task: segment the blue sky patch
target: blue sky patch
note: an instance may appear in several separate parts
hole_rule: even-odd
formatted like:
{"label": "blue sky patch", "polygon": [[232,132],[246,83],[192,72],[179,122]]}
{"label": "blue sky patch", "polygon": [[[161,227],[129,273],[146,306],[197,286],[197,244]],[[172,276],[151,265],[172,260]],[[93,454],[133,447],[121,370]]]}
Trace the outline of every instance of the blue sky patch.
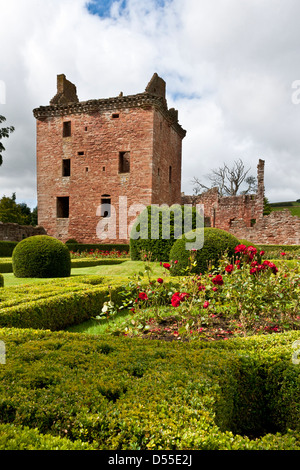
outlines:
{"label": "blue sky patch", "polygon": [[[112,4],[116,2],[116,0],[92,0],[88,2],[87,2],[86,6],[88,11],[93,15],[97,15],[103,18],[111,16],[110,15],[110,11]],[[155,6],[160,7],[164,7],[166,2],[166,0],[155,0],[154,2]],[[125,9],[127,5],[127,0],[121,0],[120,3],[121,9]]]}
{"label": "blue sky patch", "polygon": [[[114,0],[94,0],[86,4],[88,10],[91,14],[100,16],[101,17],[109,17],[110,15],[110,11],[111,7],[114,2]],[[126,4],[126,0],[122,0],[123,8]]]}

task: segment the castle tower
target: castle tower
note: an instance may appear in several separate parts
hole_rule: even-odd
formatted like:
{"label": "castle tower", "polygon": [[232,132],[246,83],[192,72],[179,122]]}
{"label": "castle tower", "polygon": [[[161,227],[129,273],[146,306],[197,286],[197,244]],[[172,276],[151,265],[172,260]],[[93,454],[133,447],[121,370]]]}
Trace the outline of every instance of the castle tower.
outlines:
{"label": "castle tower", "polygon": [[176,110],[168,108],[165,95],[166,83],[155,73],[143,93],[127,96],[120,95],[113,98],[91,100],[83,102],[78,101],[76,86],[63,75],[57,75],[57,92],[48,106],[41,106],[33,111],[37,125],[37,167],[38,223],[45,228],[49,235],[64,241],[71,238],[83,243],[128,243],[128,228],[139,212],[138,205],[163,204],[181,204],[181,167],[182,141],[186,133],[178,122],[178,114]]}

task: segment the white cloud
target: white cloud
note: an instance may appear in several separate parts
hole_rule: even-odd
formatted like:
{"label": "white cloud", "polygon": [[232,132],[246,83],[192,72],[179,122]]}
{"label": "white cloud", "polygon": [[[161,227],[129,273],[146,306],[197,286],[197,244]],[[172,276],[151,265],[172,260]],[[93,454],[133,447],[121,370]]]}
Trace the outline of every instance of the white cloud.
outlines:
{"label": "white cloud", "polygon": [[1,44],[5,44],[1,52],[0,78],[6,85],[6,104],[0,104],[0,114],[7,116],[7,123],[16,126],[16,132],[5,142],[4,164],[0,169],[0,196],[16,191],[18,200],[35,204],[35,124],[31,109],[43,105],[47,105],[56,92],[56,74],[63,73],[77,86],[79,100],[116,96],[122,90],[126,95],[142,92],[155,71],[166,80],[168,105],[178,109],[180,123],[188,132],[183,144],[183,192],[192,193],[191,179],[194,175],[203,176],[225,161],[229,163],[241,157],[254,175],[259,157],[266,160],[266,195],[271,201],[297,199],[300,195],[298,176],[300,170],[299,147],[300,107],[292,103],[292,82],[300,78],[299,48],[300,38],[298,23],[300,4],[295,0],[209,0],[168,0],[163,7],[153,0],[128,0],[125,8],[120,8],[121,2],[114,2],[110,17],[101,18],[88,12],[85,0],[11,0],[1,5]]}

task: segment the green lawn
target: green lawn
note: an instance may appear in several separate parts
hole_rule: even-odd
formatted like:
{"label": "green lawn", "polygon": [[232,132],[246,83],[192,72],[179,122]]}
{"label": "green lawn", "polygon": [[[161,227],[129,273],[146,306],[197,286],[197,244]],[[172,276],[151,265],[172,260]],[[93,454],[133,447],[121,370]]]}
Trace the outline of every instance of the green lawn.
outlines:
{"label": "green lawn", "polygon": [[[92,275],[115,276],[121,276],[130,277],[139,272],[143,272],[145,264],[141,261],[133,261],[129,260],[117,265],[105,265],[88,267],[80,268],[73,268],[71,272],[72,276]],[[33,284],[47,281],[51,282],[51,279],[23,278],[16,278],[13,273],[3,273],[5,287],[11,286],[15,286],[25,284]],[[159,262],[151,262],[152,276],[162,276],[163,272],[164,271]]]}
{"label": "green lawn", "polygon": [[300,217],[300,204],[296,202],[291,203],[294,205],[290,206],[277,206],[279,207],[270,206],[272,207],[272,211],[281,211],[286,209],[290,211],[292,215],[292,216],[296,216]]}

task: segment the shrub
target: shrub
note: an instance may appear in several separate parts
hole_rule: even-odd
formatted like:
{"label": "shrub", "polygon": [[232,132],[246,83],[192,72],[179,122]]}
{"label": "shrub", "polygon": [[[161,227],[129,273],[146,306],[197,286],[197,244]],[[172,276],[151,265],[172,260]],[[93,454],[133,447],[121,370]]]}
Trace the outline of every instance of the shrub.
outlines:
{"label": "shrub", "polygon": [[[168,207],[148,206],[139,216],[132,228],[130,242],[130,254],[132,260],[140,260],[142,252],[151,253],[151,259],[159,261],[167,261],[169,258],[170,251],[176,239],[183,234],[185,230],[184,222],[185,218],[190,224],[192,230],[202,226],[202,218],[195,207],[183,206],[176,205],[173,209]],[[153,223],[155,220],[159,221],[157,225]],[[171,231],[166,230],[169,226]]]}
{"label": "shrub", "polygon": [[0,243],[0,257],[11,257],[14,249],[16,246],[18,242],[4,241],[1,240]]}
{"label": "shrub", "polygon": [[4,278],[0,273],[0,287],[4,287]]}
{"label": "shrub", "polygon": [[[194,260],[197,264],[191,268],[191,273],[202,273],[206,272],[212,263],[217,268],[219,259],[227,250],[228,257],[233,257],[235,248],[239,244],[239,240],[231,234],[225,231],[215,228],[204,228],[204,243],[202,248],[194,252]],[[170,252],[170,261],[177,261],[177,264],[172,263],[171,272],[172,275],[181,275],[188,267],[190,262],[191,252],[186,247],[186,242],[192,240],[193,231],[186,234],[175,242]]]}
{"label": "shrub", "polygon": [[300,450],[299,395],[300,369],[291,362],[291,344],[298,337],[296,332],[278,336],[252,338],[210,344],[145,341],[134,339],[43,331],[7,329],[0,331],[0,339],[5,342],[9,356],[6,366],[0,368],[1,387],[0,392],[0,449],[54,449],[80,448],[80,440],[84,447],[92,446],[98,450],[251,450]]}
{"label": "shrub", "polygon": [[14,249],[12,257],[13,271],[16,277],[25,277],[30,278],[34,277],[39,278],[66,277],[70,276],[71,270],[71,259],[69,250],[62,242],[49,236],[44,235],[40,235],[27,238],[20,242]]}
{"label": "shrub", "polygon": [[49,282],[42,283],[37,286],[33,285],[26,285],[4,289],[1,296],[0,311],[0,327],[32,328],[41,329],[48,329],[54,331],[76,324],[81,323],[99,314],[104,303],[110,299],[117,304],[122,284],[125,280],[121,278],[114,282],[110,279],[106,279],[110,284],[110,288],[103,282],[103,278],[98,276],[77,276]]}

